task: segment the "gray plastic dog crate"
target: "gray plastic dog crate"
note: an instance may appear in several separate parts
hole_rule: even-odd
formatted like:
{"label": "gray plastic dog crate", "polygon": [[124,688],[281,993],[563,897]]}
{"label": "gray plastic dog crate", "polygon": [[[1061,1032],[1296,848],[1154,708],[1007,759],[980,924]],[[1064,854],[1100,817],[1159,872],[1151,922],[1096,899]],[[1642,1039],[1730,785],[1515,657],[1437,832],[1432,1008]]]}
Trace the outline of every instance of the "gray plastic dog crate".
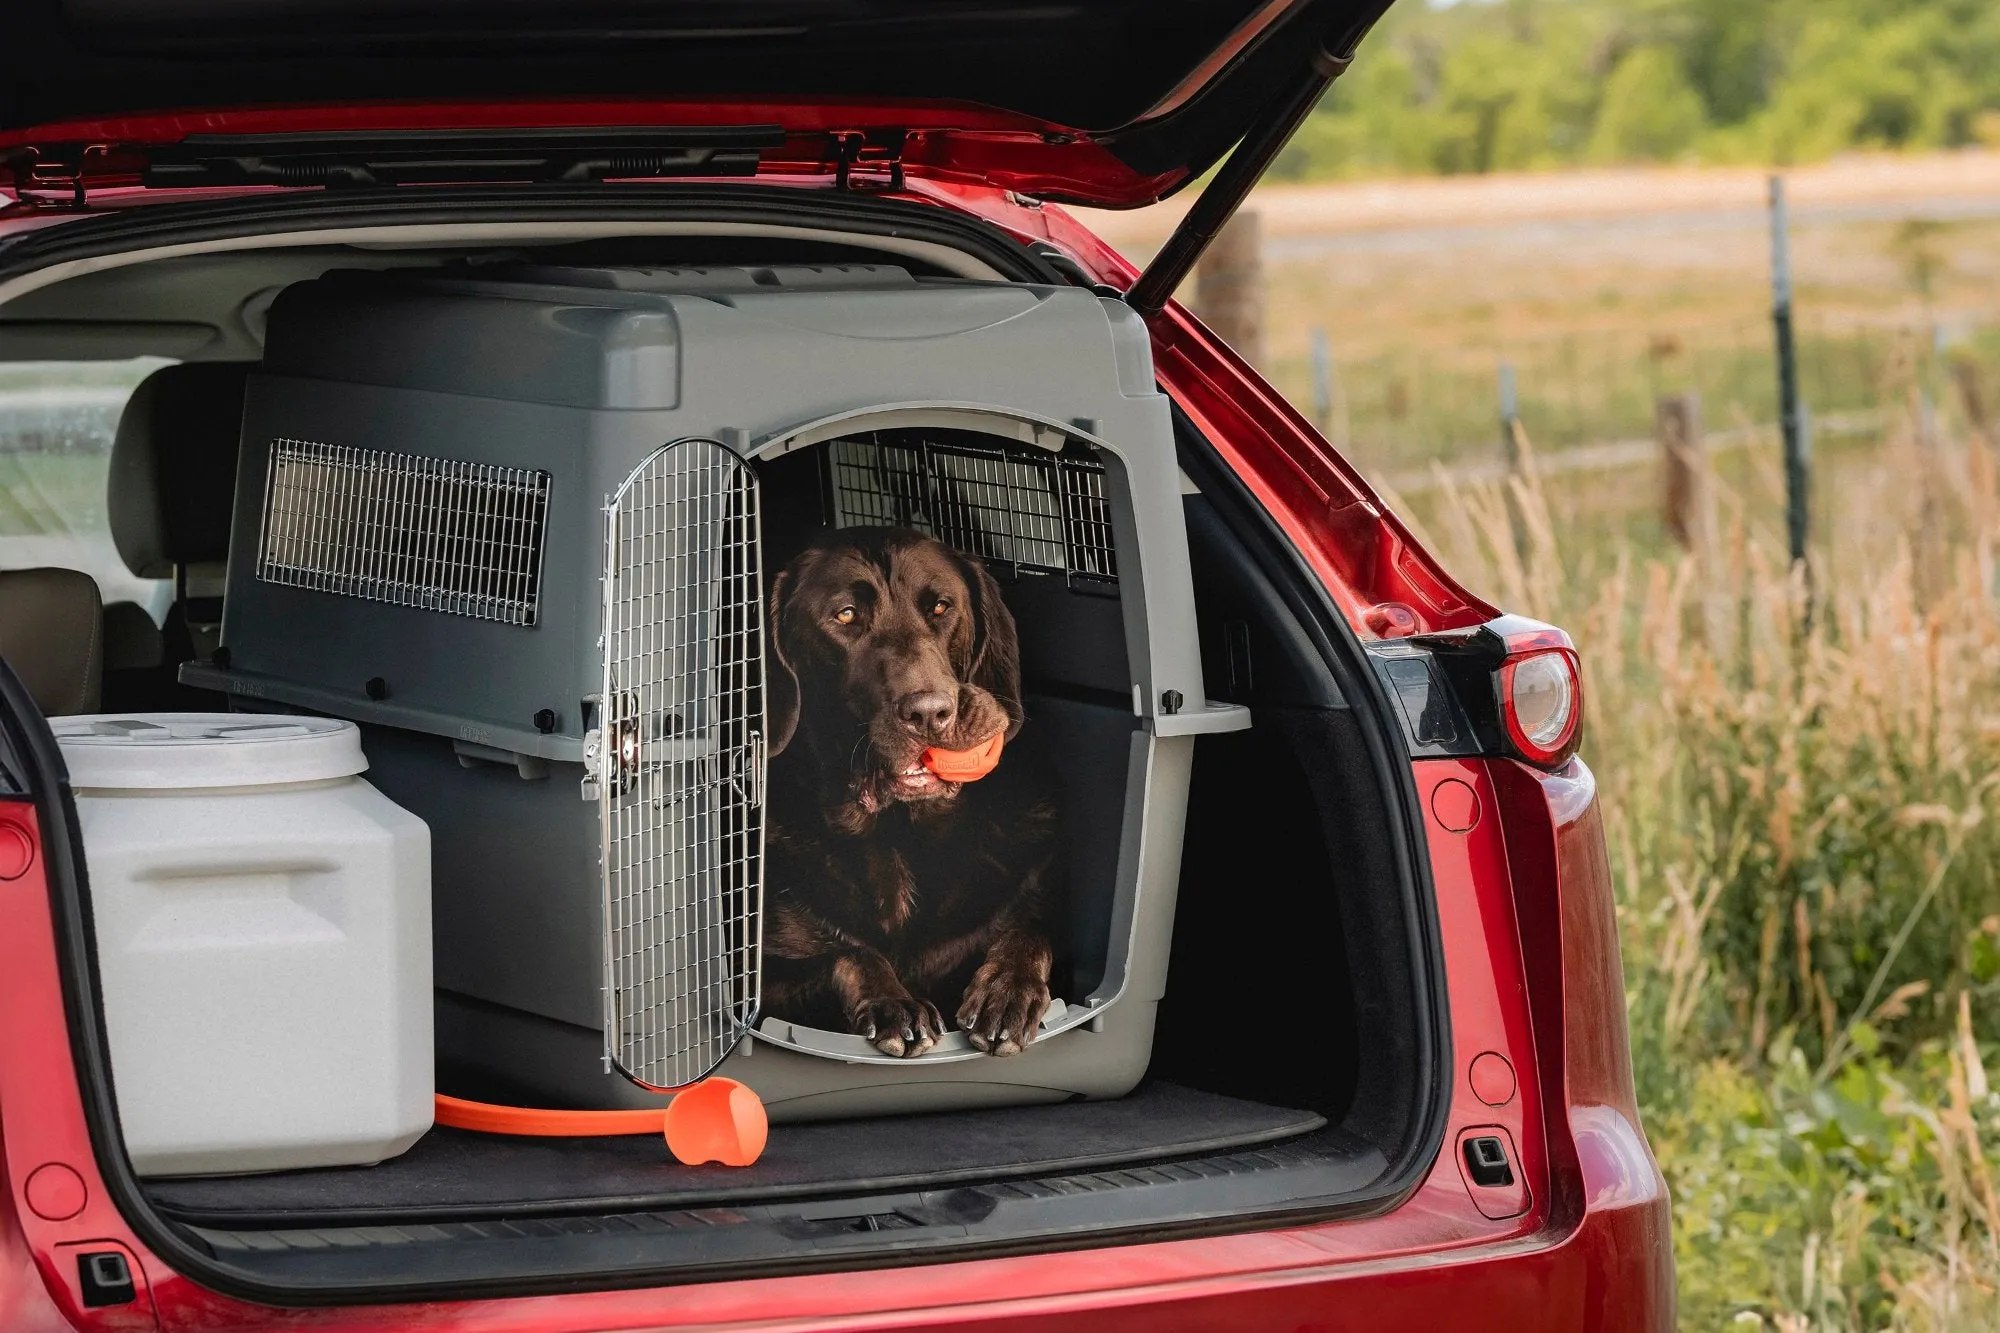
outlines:
{"label": "gray plastic dog crate", "polygon": [[[1146,328],[1126,306],[1083,290],[916,278],[900,268],[852,265],[658,269],[507,268],[422,276],[338,273],[287,289],[271,308],[265,363],[248,388],[221,655],[183,675],[251,707],[304,707],[361,722],[374,783],[432,827],[440,1060],[445,1078],[551,1105],[637,1105],[714,1067],[757,1088],[778,1120],[1124,1094],[1143,1075],[1164,982],[1193,737],[1249,725],[1245,710],[1205,700],[1168,403],[1154,385]],[[912,524],[989,563],[1017,614],[1028,678],[1026,742],[1059,754],[1072,887],[1064,943],[1074,971],[1034,1045],[1011,1059],[981,1055],[958,1033],[917,1059],[888,1058],[857,1036],[799,1026],[757,1009],[763,782],[762,601],[767,576],[816,526]]]}

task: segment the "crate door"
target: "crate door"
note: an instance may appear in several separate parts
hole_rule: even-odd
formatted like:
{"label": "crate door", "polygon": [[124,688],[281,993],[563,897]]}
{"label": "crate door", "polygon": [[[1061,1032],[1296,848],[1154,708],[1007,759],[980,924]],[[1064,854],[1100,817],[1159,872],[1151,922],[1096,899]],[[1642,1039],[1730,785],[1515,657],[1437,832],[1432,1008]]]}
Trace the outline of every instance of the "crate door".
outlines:
{"label": "crate door", "polygon": [[757,479],[749,467],[718,442],[686,439],[651,454],[624,482],[608,506],[602,707],[595,764],[602,814],[607,1053],[621,1072],[648,1088],[678,1087],[705,1077],[757,1020],[763,876],[764,666]]}

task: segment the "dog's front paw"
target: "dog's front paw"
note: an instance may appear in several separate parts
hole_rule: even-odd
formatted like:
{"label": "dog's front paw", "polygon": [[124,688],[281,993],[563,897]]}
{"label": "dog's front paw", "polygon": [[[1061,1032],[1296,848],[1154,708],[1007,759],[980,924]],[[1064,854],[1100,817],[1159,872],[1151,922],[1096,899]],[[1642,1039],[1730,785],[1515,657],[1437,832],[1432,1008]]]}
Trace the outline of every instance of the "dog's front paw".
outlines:
{"label": "dog's front paw", "polygon": [[1045,980],[1038,974],[987,963],[980,967],[966,991],[956,1019],[975,1047],[994,1056],[1016,1055],[1037,1036],[1042,1018],[1052,999]]}
{"label": "dog's front paw", "polygon": [[851,1029],[868,1040],[880,1051],[891,1056],[914,1057],[928,1052],[947,1029],[937,1008],[928,1002],[904,994],[866,999],[856,1004],[849,1015]]}

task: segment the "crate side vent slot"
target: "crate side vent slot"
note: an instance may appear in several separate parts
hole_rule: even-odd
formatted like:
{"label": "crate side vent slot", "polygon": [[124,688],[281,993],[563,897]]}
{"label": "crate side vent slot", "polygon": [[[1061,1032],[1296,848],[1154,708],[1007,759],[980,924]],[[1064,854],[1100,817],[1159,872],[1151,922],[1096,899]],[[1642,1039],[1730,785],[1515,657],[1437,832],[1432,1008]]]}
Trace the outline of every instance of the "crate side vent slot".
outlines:
{"label": "crate side vent slot", "polygon": [[257,569],[261,581],[520,626],[533,626],[537,619],[551,473],[532,470],[282,438],[272,440]]}

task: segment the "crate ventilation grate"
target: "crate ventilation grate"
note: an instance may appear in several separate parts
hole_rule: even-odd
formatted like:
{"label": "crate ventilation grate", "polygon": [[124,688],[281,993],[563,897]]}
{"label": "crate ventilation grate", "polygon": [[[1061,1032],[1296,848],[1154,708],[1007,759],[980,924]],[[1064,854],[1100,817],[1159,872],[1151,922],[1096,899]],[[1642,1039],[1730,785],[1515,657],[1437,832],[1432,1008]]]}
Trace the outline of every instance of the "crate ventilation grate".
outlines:
{"label": "crate ventilation grate", "polygon": [[828,452],[833,526],[892,525],[911,527],[1007,570],[1065,575],[1071,585],[1116,583],[1116,569],[1103,463],[1079,454],[1075,444],[1059,455],[1034,447],[939,442],[902,433],[882,432],[830,441]]}
{"label": "crate ventilation grate", "polygon": [[256,576],[267,582],[523,626],[536,623],[550,484],[549,472],[280,438],[272,442]]}
{"label": "crate ventilation grate", "polygon": [[656,1089],[681,1086],[706,1076],[751,1029],[757,1020],[763,871],[763,620],[757,480],[750,468],[717,442],[687,439],[652,454],[624,482],[608,507],[602,723],[593,755],[603,822],[607,1052],[619,1070]]}

